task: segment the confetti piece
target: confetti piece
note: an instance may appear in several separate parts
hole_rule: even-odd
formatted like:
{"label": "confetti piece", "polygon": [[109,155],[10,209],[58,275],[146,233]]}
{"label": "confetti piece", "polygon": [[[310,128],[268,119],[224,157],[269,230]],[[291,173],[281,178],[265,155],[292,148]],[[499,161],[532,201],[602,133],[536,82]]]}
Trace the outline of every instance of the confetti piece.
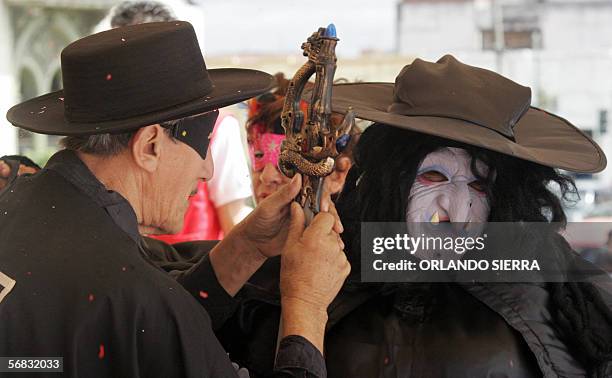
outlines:
{"label": "confetti piece", "polygon": [[384,360],[384,364],[387,365],[388,365],[390,360],[389,357],[385,357]]}
{"label": "confetti piece", "polygon": [[112,80],[112,76],[110,73],[106,75],[106,80],[108,81]]}
{"label": "confetti piece", "polygon": [[33,274],[29,271],[25,273],[27,274],[26,275],[30,276]]}
{"label": "confetti piece", "polygon": [[187,131],[184,130],[184,132],[183,130],[181,134],[184,138],[187,134]]}
{"label": "confetti piece", "polygon": [[208,294],[206,291],[199,291],[199,296],[204,299],[207,299],[209,295]]}
{"label": "confetti piece", "polygon": [[65,98],[62,97],[58,98],[58,99],[63,102],[65,100],[63,99]]}
{"label": "confetti piece", "polygon": [[89,302],[93,302],[95,298],[93,294],[89,294],[88,299]]}
{"label": "confetti piece", "polygon": [[105,349],[103,344],[100,344],[99,348],[98,357],[99,359],[103,359],[105,356]]}
{"label": "confetti piece", "polygon": [[127,40],[125,38],[121,38],[121,41],[124,42]]}
{"label": "confetti piece", "polygon": [[123,272],[127,271],[127,269],[124,265],[121,269]]}

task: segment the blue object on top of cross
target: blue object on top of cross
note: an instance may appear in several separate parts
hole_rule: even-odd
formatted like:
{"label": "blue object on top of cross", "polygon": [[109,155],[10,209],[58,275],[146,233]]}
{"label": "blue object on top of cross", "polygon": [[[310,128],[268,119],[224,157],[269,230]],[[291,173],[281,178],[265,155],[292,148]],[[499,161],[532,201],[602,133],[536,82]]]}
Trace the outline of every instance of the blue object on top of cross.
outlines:
{"label": "blue object on top of cross", "polygon": [[335,25],[332,23],[330,24],[329,24],[325,30],[324,36],[327,37],[337,37]]}

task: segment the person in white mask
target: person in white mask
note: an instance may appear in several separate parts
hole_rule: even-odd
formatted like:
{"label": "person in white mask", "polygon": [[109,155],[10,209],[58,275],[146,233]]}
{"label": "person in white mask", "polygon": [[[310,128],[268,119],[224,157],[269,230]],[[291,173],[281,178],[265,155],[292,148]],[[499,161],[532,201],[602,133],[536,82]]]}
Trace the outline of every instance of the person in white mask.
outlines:
{"label": "person in white mask", "polygon": [[[416,237],[424,226],[477,237],[498,222],[513,225],[549,224],[550,233],[535,233],[527,226],[527,238],[515,239],[510,231],[498,246],[511,254],[538,253],[552,257],[569,270],[583,262],[557,232],[567,222],[561,203],[577,191],[571,179],[558,171],[597,172],[606,168],[606,158],[599,146],[567,120],[530,106],[531,90],[493,72],[464,64],[448,54],[435,63],[418,59],[403,68],[393,83],[356,83],[333,86],[332,110],[343,114],[352,108],[357,118],[375,122],[364,131],[354,151],[355,160],[336,205],[345,229],[342,237],[353,272],[330,307],[325,346],[326,363],[329,377],[506,377],[511,378],[576,376],[604,378],[612,376],[612,285],[609,281],[567,280],[560,282],[437,282],[362,282],[369,265],[362,264],[364,255],[372,252],[371,245],[361,245],[366,222],[395,222]],[[232,358],[248,366],[250,371],[264,375],[272,370],[276,332],[274,312],[278,313],[269,296],[254,291],[230,330],[226,330],[239,344],[224,340]],[[398,272],[409,278],[411,272]],[[269,291],[273,285],[260,285]]]}

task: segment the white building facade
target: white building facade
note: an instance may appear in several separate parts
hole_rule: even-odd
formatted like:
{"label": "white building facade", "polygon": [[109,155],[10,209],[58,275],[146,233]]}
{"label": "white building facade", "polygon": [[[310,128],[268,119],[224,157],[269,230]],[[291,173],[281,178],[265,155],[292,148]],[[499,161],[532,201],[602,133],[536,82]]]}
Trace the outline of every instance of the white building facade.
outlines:
{"label": "white building facade", "polygon": [[[38,162],[43,163],[56,150],[59,137],[34,134],[11,126],[5,118],[6,111],[16,103],[42,94],[62,88],[60,60],[60,51],[70,43],[93,32],[105,30],[110,26],[106,15],[110,9],[121,1],[115,0],[0,0],[0,89],[0,156],[17,153],[26,155]],[[200,7],[193,5],[185,0],[157,0],[170,6],[179,19],[190,21],[195,27],[199,40],[203,40],[204,14]]]}
{"label": "white building facade", "polygon": [[[612,0],[403,0],[398,6],[397,49],[399,54],[416,56],[435,61],[445,54],[450,53],[467,63],[495,70],[532,89],[532,104],[561,115],[594,137],[612,157],[612,133],[608,133],[612,120]],[[607,169],[601,179],[612,185],[612,169]]]}

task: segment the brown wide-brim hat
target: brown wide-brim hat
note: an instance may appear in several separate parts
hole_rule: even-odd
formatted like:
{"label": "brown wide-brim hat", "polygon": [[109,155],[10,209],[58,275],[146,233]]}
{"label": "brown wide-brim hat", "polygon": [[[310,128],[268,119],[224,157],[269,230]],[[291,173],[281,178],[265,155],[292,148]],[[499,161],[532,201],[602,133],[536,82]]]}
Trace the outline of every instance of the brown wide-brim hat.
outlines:
{"label": "brown wide-brim hat", "polygon": [[606,166],[606,157],[600,147],[589,137],[565,119],[540,109],[530,106],[531,90],[491,71],[463,64],[450,55],[446,55],[435,63],[417,59],[411,64],[404,67],[394,83],[360,83],[338,84],[333,87],[332,106],[334,112],[346,113],[351,107],[357,118],[385,124],[481,147],[547,166],[578,172],[591,173],[602,171]]}
{"label": "brown wide-brim hat", "polygon": [[61,135],[86,135],[123,132],[149,125],[206,112],[240,102],[268,91],[275,84],[272,75],[256,70],[227,68],[207,69],[192,25],[182,21],[171,21],[136,25],[104,31],[81,39],[67,46],[61,53],[63,89],[28,100],[13,107],[7,112],[7,119],[14,125],[37,133]]}

